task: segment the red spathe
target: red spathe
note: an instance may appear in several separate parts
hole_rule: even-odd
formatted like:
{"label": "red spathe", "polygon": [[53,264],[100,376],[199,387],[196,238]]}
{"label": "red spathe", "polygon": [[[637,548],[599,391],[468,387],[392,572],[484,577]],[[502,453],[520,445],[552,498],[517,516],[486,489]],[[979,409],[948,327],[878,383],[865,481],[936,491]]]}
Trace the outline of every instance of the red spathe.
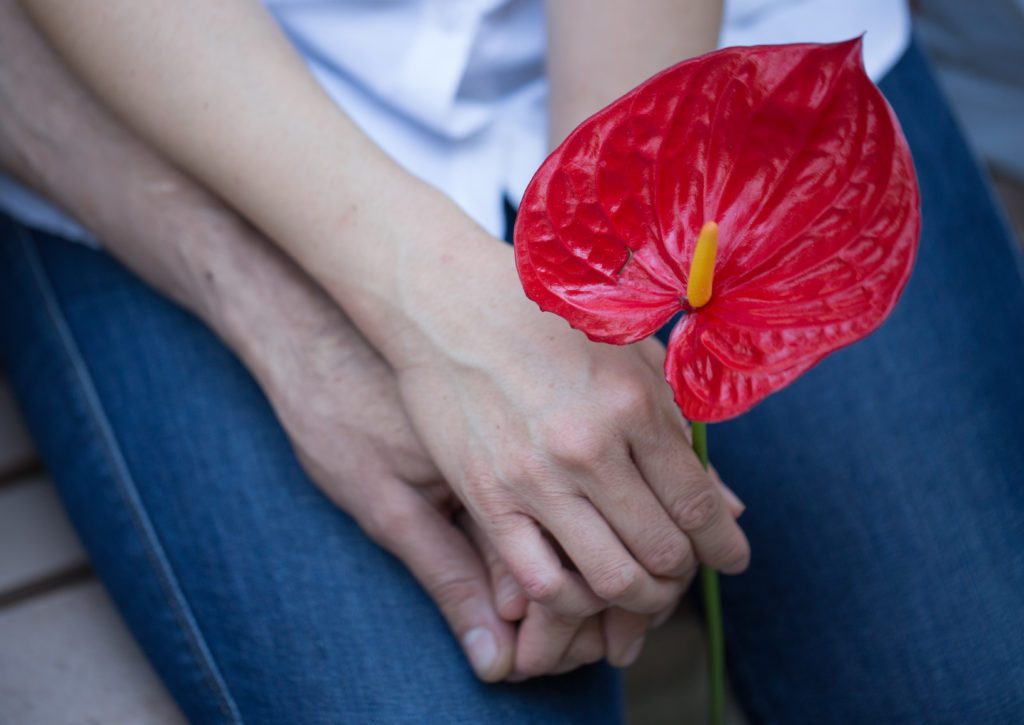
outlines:
{"label": "red spathe", "polygon": [[[671,334],[665,373],[686,418],[711,422],[736,416],[797,377],[825,355],[870,333],[889,315],[913,268],[920,223],[918,190],[909,151],[893,112],[862,68],[860,38],[841,43],[729,48],[686,61],[657,75],[582,123],[539,169],[524,195],[515,230],[516,261],[525,292],[545,310],[557,313],[594,340],[625,345],[649,336],[681,310],[688,311]],[[707,220],[719,223],[719,247],[711,300],[695,311],[685,301],[686,280],[698,233]]]}

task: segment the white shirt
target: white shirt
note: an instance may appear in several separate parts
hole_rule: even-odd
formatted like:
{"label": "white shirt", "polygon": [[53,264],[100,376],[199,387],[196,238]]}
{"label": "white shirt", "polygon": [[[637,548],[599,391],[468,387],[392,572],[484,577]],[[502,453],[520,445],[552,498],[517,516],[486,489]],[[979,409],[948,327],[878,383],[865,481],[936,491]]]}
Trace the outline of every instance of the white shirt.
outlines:
{"label": "white shirt", "polygon": [[[542,0],[266,0],[267,5],[328,94],[378,144],[409,171],[443,191],[493,235],[504,231],[503,197],[517,203],[533,173],[545,157],[547,133],[547,85],[544,75],[545,32]],[[896,0],[727,0],[720,46],[794,42],[831,42],[865,34],[865,66],[876,81],[897,61],[909,43],[910,24],[907,6]],[[88,241],[90,235],[56,209],[0,175],[0,207],[26,223],[63,236]]]}

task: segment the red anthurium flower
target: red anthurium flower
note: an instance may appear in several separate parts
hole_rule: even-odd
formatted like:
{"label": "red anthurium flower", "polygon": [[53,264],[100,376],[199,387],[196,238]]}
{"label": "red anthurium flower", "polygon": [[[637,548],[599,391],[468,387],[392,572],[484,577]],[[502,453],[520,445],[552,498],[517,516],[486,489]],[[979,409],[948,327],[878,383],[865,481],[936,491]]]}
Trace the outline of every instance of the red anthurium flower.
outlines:
{"label": "red anthurium flower", "polygon": [[[525,291],[543,309],[559,314],[594,340],[625,345],[647,337],[681,311],[686,313],[671,334],[665,372],[685,416],[710,423],[738,415],[815,364],[826,354],[873,331],[890,312],[909,277],[915,255],[920,222],[917,186],[909,151],[892,110],[862,69],[860,39],[841,43],[729,48],[684,62],[658,74],[583,123],[541,166],[524,195],[515,231],[517,265]],[[718,247],[713,289],[706,303],[687,301],[686,291],[698,236],[707,222],[718,223]]]}

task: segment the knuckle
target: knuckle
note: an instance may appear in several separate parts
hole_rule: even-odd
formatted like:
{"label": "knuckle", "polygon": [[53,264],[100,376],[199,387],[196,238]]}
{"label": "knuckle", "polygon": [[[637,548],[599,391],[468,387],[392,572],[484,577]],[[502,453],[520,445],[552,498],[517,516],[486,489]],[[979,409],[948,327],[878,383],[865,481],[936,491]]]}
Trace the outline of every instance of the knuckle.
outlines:
{"label": "knuckle", "polygon": [[626,598],[635,593],[641,583],[642,575],[638,566],[634,564],[622,564],[597,573],[593,579],[592,586],[595,594],[607,601],[616,601]]}
{"label": "knuckle", "polygon": [[557,599],[562,589],[560,577],[546,576],[539,572],[530,570],[517,572],[516,578],[525,595],[530,599],[542,604],[551,604]]}
{"label": "knuckle", "polygon": [[475,513],[488,518],[493,517],[508,509],[510,496],[507,487],[503,486],[492,465],[473,460],[467,463],[462,470],[461,495],[467,507]]}
{"label": "knuckle", "polygon": [[447,612],[458,611],[477,597],[477,588],[473,580],[467,577],[451,576],[429,584],[427,588],[431,596],[440,609]]}
{"label": "knuckle", "polygon": [[633,419],[638,418],[649,419],[654,413],[654,400],[649,386],[644,380],[637,376],[630,376],[618,381],[609,391],[606,407],[617,418]]}
{"label": "knuckle", "polygon": [[671,577],[680,576],[686,573],[695,563],[688,541],[680,534],[679,534],[657,540],[641,560],[650,573],[658,576]]}
{"label": "knuckle", "polygon": [[461,462],[461,476],[469,487],[490,480],[492,474],[491,467],[488,462],[481,456],[474,455]]}
{"label": "knuckle", "polygon": [[497,472],[497,477],[503,480],[516,481],[532,477],[538,470],[541,464],[539,456],[527,446],[509,446],[497,452],[495,468]]}
{"label": "knuckle", "polygon": [[467,491],[472,493],[479,498],[492,497],[500,497],[503,488],[499,485],[500,476],[497,468],[496,461],[474,456],[462,464],[460,476]]}
{"label": "knuckle", "polygon": [[699,531],[704,529],[715,520],[718,510],[718,497],[710,490],[705,489],[680,498],[672,505],[670,514],[675,522],[685,531]]}
{"label": "knuckle", "polygon": [[508,508],[508,491],[491,478],[480,477],[472,484],[466,492],[467,499],[471,502],[480,514],[494,516]]}
{"label": "knuckle", "polygon": [[587,468],[592,466],[602,458],[606,447],[604,437],[590,421],[577,421],[572,424],[559,418],[545,423],[541,438],[543,447],[559,463],[575,468]]}

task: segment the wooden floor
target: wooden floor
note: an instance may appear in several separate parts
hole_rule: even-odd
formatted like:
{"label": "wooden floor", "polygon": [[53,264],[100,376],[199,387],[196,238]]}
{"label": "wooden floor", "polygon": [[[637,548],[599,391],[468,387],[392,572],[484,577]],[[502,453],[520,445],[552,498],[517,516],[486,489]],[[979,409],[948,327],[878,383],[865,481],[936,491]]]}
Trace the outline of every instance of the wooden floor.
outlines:
{"label": "wooden floor", "polygon": [[0,723],[7,725],[177,725],[186,722],[146,661],[99,583],[43,469],[15,410],[6,386],[0,381],[0,644]]}
{"label": "wooden floor", "polygon": [[[0,723],[7,725],[179,725],[186,722],[132,638],[95,575],[27,435],[5,384],[0,378],[0,647]],[[644,655],[627,673],[628,721],[633,725],[704,723],[706,674],[703,668],[703,633],[693,612],[682,612],[650,636]],[[733,703],[729,723],[741,725],[744,721]]]}

